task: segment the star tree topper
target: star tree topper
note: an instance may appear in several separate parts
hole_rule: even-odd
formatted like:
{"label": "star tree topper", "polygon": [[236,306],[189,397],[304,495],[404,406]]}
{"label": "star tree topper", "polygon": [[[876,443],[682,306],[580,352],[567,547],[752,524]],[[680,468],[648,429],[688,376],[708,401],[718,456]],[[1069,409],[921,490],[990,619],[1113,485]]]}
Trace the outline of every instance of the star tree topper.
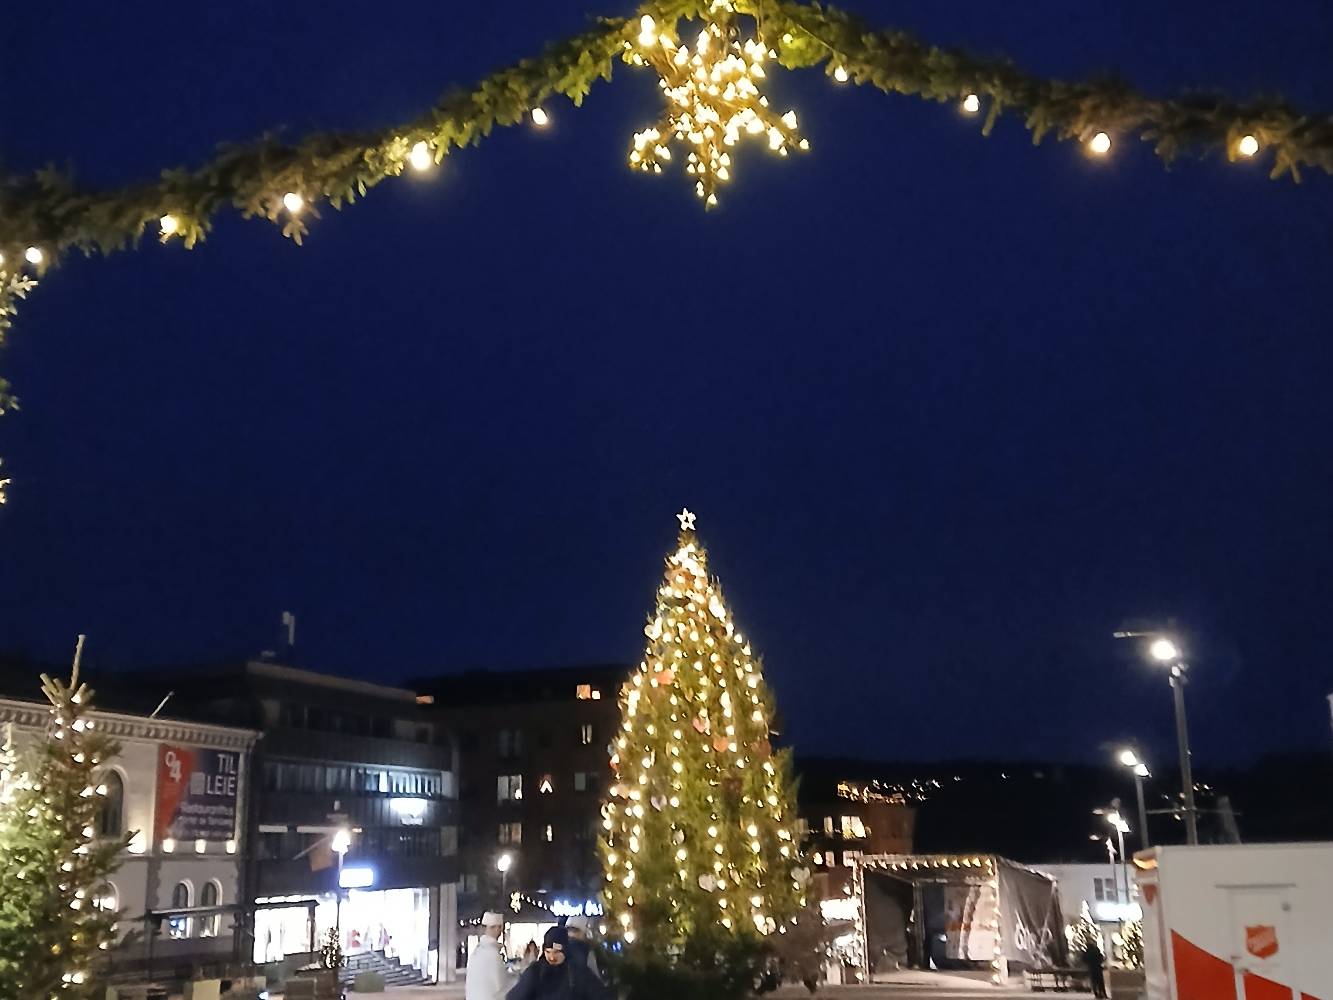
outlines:
{"label": "star tree topper", "polygon": [[709,208],[717,204],[716,186],[730,179],[733,165],[730,150],[744,137],[766,137],[770,149],[786,157],[789,145],[808,150],[808,141],[798,135],[796,113],[790,110],[780,116],[770,109],[756,82],[766,76],[762,63],[777,54],[758,38],[742,39],[734,21],[735,10],[730,0],[714,0],[710,10],[711,19],[699,34],[692,49],[659,31],[651,15],[641,17],[637,48],[627,41],[633,64],[650,64],[659,74],[668,107],[656,126],[635,134],[629,157],[630,167],[661,174],[663,163],[671,160],[671,143],[687,149],[686,173],[696,178],[696,192]]}
{"label": "star tree topper", "polygon": [[682,508],[681,512],[675,515],[680,523],[681,531],[691,531],[695,530],[696,515],[687,508]]}

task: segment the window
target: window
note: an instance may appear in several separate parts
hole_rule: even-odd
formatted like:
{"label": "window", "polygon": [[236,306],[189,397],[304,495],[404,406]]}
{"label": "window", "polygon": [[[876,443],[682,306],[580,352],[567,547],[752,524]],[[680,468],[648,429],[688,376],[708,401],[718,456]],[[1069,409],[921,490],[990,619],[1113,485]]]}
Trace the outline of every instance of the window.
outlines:
{"label": "window", "polygon": [[1094,877],[1094,891],[1096,900],[1100,902],[1118,902],[1118,886],[1115,879]]}
{"label": "window", "polygon": [[476,893],[478,889],[478,876],[474,873],[462,873],[460,877],[460,887],[459,891],[463,893]]}
{"label": "window", "polygon": [[92,904],[95,909],[105,912],[117,912],[119,908],[118,893],[113,883],[105,882],[94,892]]}
{"label": "window", "polygon": [[834,821],[833,817],[825,817],[823,823],[825,833],[831,835],[835,832],[834,825]]}
{"label": "window", "polygon": [[[217,882],[210,881],[203,884],[201,890],[199,903],[200,907],[210,907],[220,905],[220,889]],[[200,922],[200,937],[216,937],[219,931],[222,915],[215,913],[202,915]]]}
{"label": "window", "polygon": [[[168,936],[173,939],[183,939],[191,936],[191,922],[189,917],[183,916],[175,916],[168,919]],[[182,909],[190,907],[190,886],[184,882],[179,882],[174,887],[171,898],[171,909]]]}
{"label": "window", "polygon": [[543,835],[544,842],[553,843],[553,827],[551,824],[547,824],[544,828]]}
{"label": "window", "polygon": [[861,852],[857,851],[844,851],[842,858],[842,864],[846,867],[851,867],[855,861],[860,857]]}
{"label": "window", "polygon": [[541,776],[539,783],[539,792],[542,794],[551,794],[553,791],[553,780],[551,774],[546,774]]}
{"label": "window", "polygon": [[580,741],[581,745],[587,746],[592,744],[594,739],[594,726],[590,723],[585,723],[580,726]]}
{"label": "window", "polygon": [[518,774],[512,775],[502,775],[497,778],[497,803],[516,802],[523,800],[522,776]]}
{"label": "window", "polygon": [[589,777],[588,772],[579,771],[574,773],[573,780],[573,787],[575,791],[580,792],[588,791],[589,781]]}
{"label": "window", "polygon": [[817,866],[822,866],[824,863],[823,852],[815,851],[812,856],[813,863]]}
{"label": "window", "polygon": [[97,817],[96,829],[100,837],[115,837],[123,833],[123,811],[124,789],[123,779],[116,770],[108,770],[101,780],[100,787],[105,789]]}
{"label": "window", "polygon": [[522,838],[522,824],[519,822],[508,822],[499,824],[498,838],[500,845],[517,845],[521,844]]}
{"label": "window", "polygon": [[862,819],[856,816],[841,816],[840,821],[841,833],[844,838],[855,839],[864,839],[867,835]]}
{"label": "window", "polygon": [[808,818],[804,817],[800,817],[797,821],[797,833],[803,837],[810,833],[810,823]]}
{"label": "window", "polygon": [[505,758],[518,757],[522,752],[522,731],[517,729],[501,729],[497,735],[497,746],[500,757]]}
{"label": "window", "polygon": [[576,686],[576,698],[579,700],[601,700],[601,690],[589,684],[581,684]]}

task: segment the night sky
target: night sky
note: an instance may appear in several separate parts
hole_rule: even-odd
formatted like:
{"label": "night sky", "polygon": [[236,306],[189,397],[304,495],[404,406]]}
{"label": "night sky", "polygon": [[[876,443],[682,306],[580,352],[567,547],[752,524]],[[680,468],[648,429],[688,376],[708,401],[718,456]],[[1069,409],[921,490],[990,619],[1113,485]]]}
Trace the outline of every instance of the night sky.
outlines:
{"label": "night sky", "polygon": [[[1177,620],[1192,651],[1191,720],[1199,766],[1327,743],[1333,624],[1328,285],[1333,238],[1333,181],[1268,182],[1263,163],[1183,162],[1166,172],[1146,147],[1123,139],[1105,163],[1055,142],[1036,148],[1013,119],[987,140],[955,109],[786,73],[769,78],[776,104],[796,107],[813,151],[784,161],[747,147],[718,211],[705,215],[682,174],[643,178],[623,165],[630,136],[660,114],[653,75],[623,67],[578,110],[552,102],[552,129],[513,128],[449,159],[434,178],[388,181],[350,212],[325,211],[303,249],[268,224],[226,217],[202,249],[157,248],[64,266],[25,305],[0,364],[24,405],[0,423],[0,453],[14,482],[0,520],[0,649],[61,659],[84,631],[93,668],[186,664],[255,652],[276,642],[281,610],[297,612],[300,664],[385,681],[440,670],[636,659],[678,508],[690,505],[742,627],[753,637],[800,748],[894,759],[1028,755],[1100,761],[1110,740],[1137,737],[1161,760],[1173,746],[1166,682],[1109,635],[1127,619]],[[451,84],[466,84],[625,4],[169,2],[13,4],[0,47],[7,96],[0,143],[9,170],[71,162],[88,183],[126,183],[265,130],[371,126],[412,116]],[[1283,93],[1307,109],[1333,109],[1333,8],[1318,0],[1285,3],[858,0],[870,21],[993,52],[1050,75],[1118,71],[1156,94],[1196,85]]]}

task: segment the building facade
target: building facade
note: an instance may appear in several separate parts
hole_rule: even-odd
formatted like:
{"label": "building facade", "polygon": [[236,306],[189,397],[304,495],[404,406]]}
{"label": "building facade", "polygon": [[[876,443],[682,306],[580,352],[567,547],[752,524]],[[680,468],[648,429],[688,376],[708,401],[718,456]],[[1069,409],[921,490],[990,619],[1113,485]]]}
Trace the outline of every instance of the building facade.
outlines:
{"label": "building facade", "polygon": [[476,672],[419,680],[414,685],[434,698],[433,713],[458,737],[461,806],[464,815],[459,844],[460,883],[459,912],[466,923],[486,910],[507,906],[514,891],[563,912],[593,908],[603,879],[596,849],[601,800],[610,776],[608,747],[619,723],[618,694],[630,668],[623,664],[496,673]]}
{"label": "building facade", "polygon": [[[248,729],[123,713],[95,711],[92,716],[99,729],[120,743],[120,752],[100,774],[107,791],[98,823],[98,834],[109,837],[132,836],[117,870],[98,891],[96,905],[118,911],[117,946],[109,957],[112,968],[139,968],[154,961],[161,967],[228,961],[234,953],[239,913],[244,910],[243,870],[251,756],[259,733]],[[50,718],[47,704],[0,698],[0,726],[12,725],[17,745],[42,738]]]}
{"label": "building facade", "polygon": [[1137,881],[1123,865],[1106,862],[1093,864],[1081,863],[1040,864],[1032,866],[1054,878],[1058,883],[1062,913],[1067,927],[1080,919],[1083,903],[1087,903],[1091,917],[1098,927],[1102,937],[1104,954],[1114,962],[1122,960],[1119,937],[1123,923],[1142,917]]}
{"label": "building facade", "polygon": [[799,777],[798,808],[805,852],[823,889],[825,900],[851,896],[851,866],[859,855],[911,854],[914,840],[915,810],[901,787],[873,777],[876,765],[814,759],[798,759],[795,766]]}
{"label": "building facade", "polygon": [[263,733],[254,759],[249,808],[251,844],[244,872],[244,890],[253,908],[250,946],[254,962],[273,963],[307,955],[332,928],[348,954],[374,952],[415,970],[422,979],[450,978],[454,963],[438,959],[453,954],[457,933],[457,763],[452,735],[413,691],[261,662],[249,662],[175,678],[176,704],[194,716],[245,724]]}

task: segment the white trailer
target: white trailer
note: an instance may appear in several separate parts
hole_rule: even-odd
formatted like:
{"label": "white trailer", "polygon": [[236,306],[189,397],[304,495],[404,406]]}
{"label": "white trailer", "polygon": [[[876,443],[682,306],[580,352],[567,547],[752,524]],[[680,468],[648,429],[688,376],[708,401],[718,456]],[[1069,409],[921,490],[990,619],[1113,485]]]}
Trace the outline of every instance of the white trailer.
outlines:
{"label": "white trailer", "polygon": [[1141,852],[1134,857],[1142,907],[1147,1000],[1333,1000],[1333,843],[1197,846],[1162,846]]}

